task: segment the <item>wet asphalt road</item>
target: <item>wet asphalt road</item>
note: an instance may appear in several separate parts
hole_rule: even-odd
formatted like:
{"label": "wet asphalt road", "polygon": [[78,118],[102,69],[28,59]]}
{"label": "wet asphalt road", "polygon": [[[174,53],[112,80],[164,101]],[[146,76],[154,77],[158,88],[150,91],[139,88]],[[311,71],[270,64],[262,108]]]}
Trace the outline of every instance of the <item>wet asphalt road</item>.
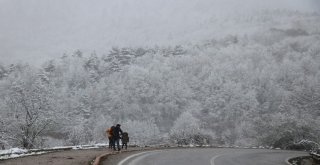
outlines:
{"label": "wet asphalt road", "polygon": [[[108,165],[112,164],[116,165],[286,165],[286,159],[290,157],[294,157],[298,156],[309,155],[305,152],[289,151],[278,150],[256,149],[239,149],[217,148],[195,148],[191,149],[176,149],[160,150],[140,152],[129,155],[122,156],[122,158],[114,159],[118,161],[108,162]],[[119,153],[118,157],[121,156]],[[106,162],[102,164],[107,164]]]}

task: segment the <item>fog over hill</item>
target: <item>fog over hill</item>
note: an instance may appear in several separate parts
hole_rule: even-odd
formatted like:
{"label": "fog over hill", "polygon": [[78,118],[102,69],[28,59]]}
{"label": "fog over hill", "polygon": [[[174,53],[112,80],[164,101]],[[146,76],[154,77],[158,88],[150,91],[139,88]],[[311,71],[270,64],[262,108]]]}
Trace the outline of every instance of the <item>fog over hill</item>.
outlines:
{"label": "fog over hill", "polygon": [[92,1],[78,0],[57,0],[53,1],[31,0],[26,1],[18,0],[0,0],[0,61],[3,63],[13,63],[17,61],[26,62],[38,65],[50,58],[56,58],[62,56],[63,53],[70,53],[78,49],[88,53],[95,51],[99,54],[107,53],[108,49],[113,46],[145,46],[183,44],[191,42],[193,43],[229,33],[245,33],[253,29],[238,25],[230,20],[235,20],[253,16],[252,12],[260,11],[264,9],[280,9],[297,10],[305,12],[319,11],[319,1],[315,0],[270,0],[266,1],[260,0],[187,0],[176,0],[172,1],[168,0],[123,0],[119,1],[115,0],[96,0]]}

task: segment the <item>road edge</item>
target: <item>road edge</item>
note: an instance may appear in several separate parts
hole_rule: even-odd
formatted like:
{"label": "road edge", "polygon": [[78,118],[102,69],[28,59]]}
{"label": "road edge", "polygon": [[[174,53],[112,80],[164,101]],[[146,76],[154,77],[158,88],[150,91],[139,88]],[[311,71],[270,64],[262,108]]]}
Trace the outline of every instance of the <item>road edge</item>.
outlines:
{"label": "road edge", "polygon": [[105,153],[96,157],[93,162],[92,165],[100,165],[101,161],[102,161],[108,157],[106,156],[113,155],[116,153],[109,152],[107,153]]}
{"label": "road edge", "polygon": [[157,148],[140,148],[131,150],[126,150],[119,152],[114,152],[110,151],[106,153],[100,155],[96,157],[93,161],[92,165],[100,165],[102,161],[104,161],[108,156],[113,155],[120,154],[124,152],[128,152],[141,151],[155,150]]}
{"label": "road edge", "polygon": [[285,161],[287,165],[293,165],[288,161],[291,159],[295,157],[288,157]]}

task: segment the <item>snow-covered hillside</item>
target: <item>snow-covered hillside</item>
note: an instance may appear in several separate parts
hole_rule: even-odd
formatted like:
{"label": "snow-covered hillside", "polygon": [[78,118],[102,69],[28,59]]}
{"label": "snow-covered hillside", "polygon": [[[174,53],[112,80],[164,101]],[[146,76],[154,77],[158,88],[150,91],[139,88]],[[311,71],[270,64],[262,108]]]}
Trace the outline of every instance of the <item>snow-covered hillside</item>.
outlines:
{"label": "snow-covered hillside", "polygon": [[[302,147],[295,143],[303,139],[318,142],[320,134],[317,127],[320,123],[319,107],[320,91],[320,13],[284,9],[251,11],[232,15],[209,15],[204,17],[204,13],[212,9],[201,4],[196,13],[187,19],[182,19],[182,14],[166,20],[167,16],[152,20],[159,15],[147,15],[149,22],[137,19],[142,15],[115,12],[120,16],[133,18],[123,21],[126,26],[118,25],[118,20],[108,26],[111,38],[119,38],[108,42],[104,42],[110,35],[101,35],[97,40],[92,40],[88,37],[88,41],[68,48],[83,48],[87,50],[99,47],[97,42],[107,43],[99,46],[106,50],[102,53],[78,50],[50,60],[46,60],[38,67],[21,63],[0,66],[0,144],[7,148],[14,147],[36,148],[53,146],[86,144],[106,141],[104,129],[120,122],[123,130],[129,132],[131,144],[164,144],[162,143],[227,145],[246,146],[269,146],[285,148]],[[45,50],[62,50],[61,34],[52,34],[50,32],[39,35],[49,34],[55,42],[50,47],[44,46]],[[88,36],[98,36],[96,28],[103,26],[91,26],[80,31],[77,42]],[[167,2],[160,13],[165,13],[175,9]],[[28,29],[46,31],[50,26],[48,22],[42,26]],[[89,16],[81,19],[91,22],[95,25],[99,22]],[[197,8],[197,4],[192,3],[181,10],[189,11],[188,7]],[[72,26],[66,32],[71,35],[75,28],[83,26]],[[16,49],[7,45],[6,49],[9,53]],[[185,22],[182,27],[173,20]],[[178,1],[175,6],[184,5],[183,1]],[[22,38],[26,37],[27,30],[21,33]],[[144,4],[142,11],[152,2]],[[166,26],[154,27],[164,23]],[[83,5],[81,10],[88,10]],[[45,15],[40,20],[45,20]],[[28,24],[33,21],[27,20]],[[40,39],[35,36],[34,40]]]}

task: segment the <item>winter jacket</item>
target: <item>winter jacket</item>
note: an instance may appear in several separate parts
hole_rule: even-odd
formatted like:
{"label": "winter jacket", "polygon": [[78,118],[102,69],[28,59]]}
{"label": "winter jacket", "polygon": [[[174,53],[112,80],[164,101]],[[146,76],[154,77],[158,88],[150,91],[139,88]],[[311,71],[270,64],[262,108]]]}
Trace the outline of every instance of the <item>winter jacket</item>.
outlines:
{"label": "winter jacket", "polygon": [[108,128],[106,131],[106,133],[109,139],[110,138],[112,137],[112,128]]}
{"label": "winter jacket", "polygon": [[121,130],[120,126],[117,126],[113,128],[112,131],[112,135],[114,139],[120,139],[120,134],[122,134],[122,130]]}
{"label": "winter jacket", "polygon": [[122,143],[128,143],[129,141],[129,137],[127,132],[123,132],[122,135]]}

